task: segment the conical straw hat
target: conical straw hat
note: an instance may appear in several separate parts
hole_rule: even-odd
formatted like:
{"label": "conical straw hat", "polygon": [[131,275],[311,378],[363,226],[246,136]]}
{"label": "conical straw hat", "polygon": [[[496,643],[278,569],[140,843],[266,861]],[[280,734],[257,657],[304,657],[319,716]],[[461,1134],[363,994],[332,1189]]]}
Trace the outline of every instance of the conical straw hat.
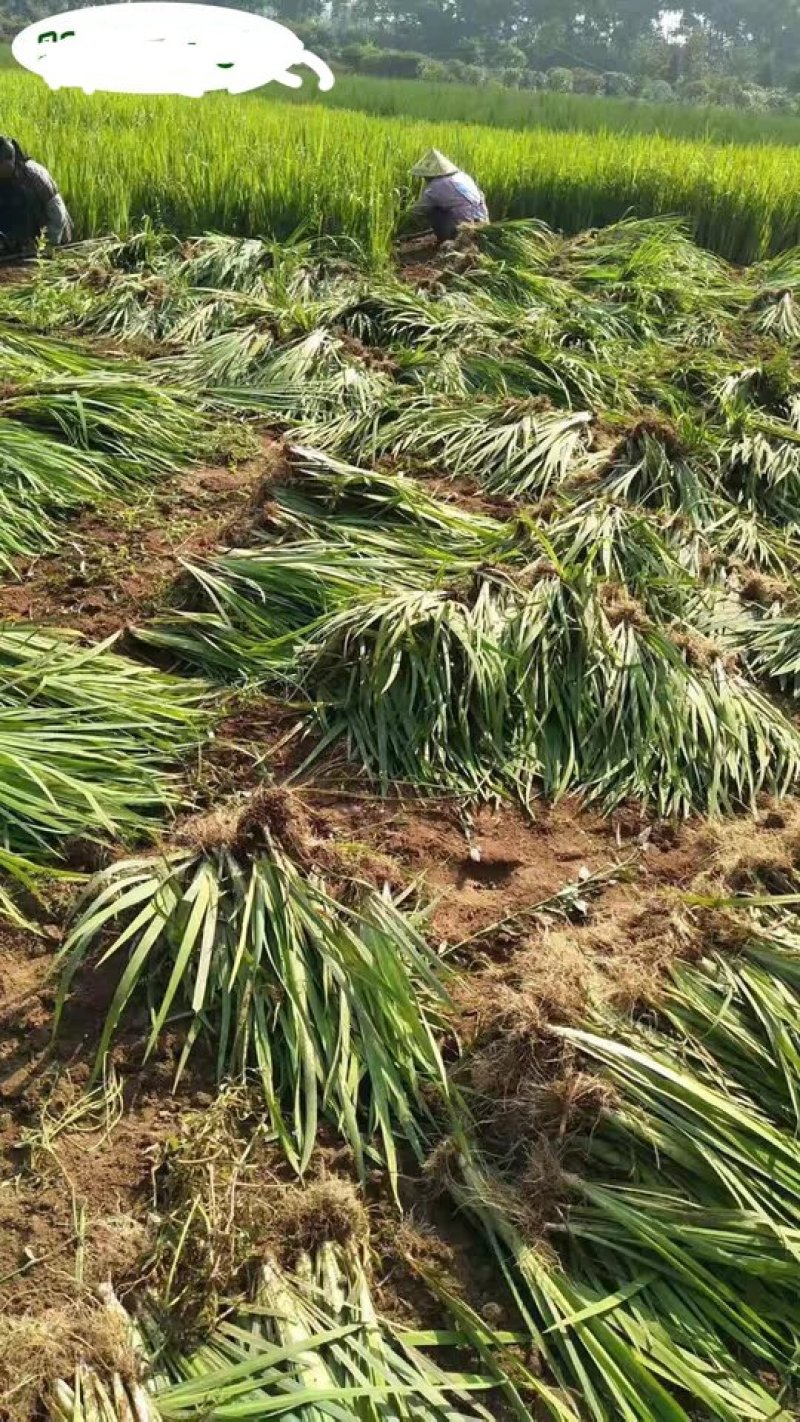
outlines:
{"label": "conical straw hat", "polygon": [[433,178],[450,176],[458,171],[457,166],[437,149],[431,148],[414,166],[411,170],[412,176],[424,178]]}

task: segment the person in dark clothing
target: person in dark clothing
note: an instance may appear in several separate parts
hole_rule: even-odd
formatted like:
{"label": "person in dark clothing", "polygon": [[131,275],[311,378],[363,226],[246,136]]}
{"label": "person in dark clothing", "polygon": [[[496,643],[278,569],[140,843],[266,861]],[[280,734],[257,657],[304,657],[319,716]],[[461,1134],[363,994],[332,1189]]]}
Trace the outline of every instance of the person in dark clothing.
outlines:
{"label": "person in dark clothing", "polygon": [[15,140],[0,136],[0,252],[15,253],[33,251],[43,232],[49,245],[56,246],[70,240],[72,234],[71,219],[55,182],[46,168],[28,157]]}

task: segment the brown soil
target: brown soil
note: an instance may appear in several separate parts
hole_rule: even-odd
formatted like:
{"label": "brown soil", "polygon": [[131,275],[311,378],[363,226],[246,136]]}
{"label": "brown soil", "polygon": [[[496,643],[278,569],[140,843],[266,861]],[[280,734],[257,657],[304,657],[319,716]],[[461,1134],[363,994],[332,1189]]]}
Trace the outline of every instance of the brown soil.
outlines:
{"label": "brown soil", "polygon": [[[132,1087],[126,1094],[126,1110],[120,1121],[107,1133],[104,1123],[92,1131],[86,1126],[56,1135],[51,1148],[30,1149],[25,1132],[41,1132],[41,1110],[46,1107],[56,1120],[67,1089],[63,1078],[52,1103],[46,1095],[35,1110],[12,1101],[0,1117],[0,1314],[32,1314],[90,1296],[97,1285],[111,1279],[122,1294],[136,1281],[148,1239],[148,1215],[152,1207],[152,1152],[176,1127],[182,1105],[162,1089]],[[71,1078],[75,1095],[86,1088],[85,1071]]]}
{"label": "brown soil", "polygon": [[18,285],[25,281],[30,280],[34,272],[35,268],[33,264],[0,263],[0,285]]}
{"label": "brown soil", "polygon": [[645,834],[633,881],[609,884],[583,918],[540,923],[507,955],[486,961],[457,983],[458,1033],[465,1056],[456,1071],[472,1090],[491,1151],[541,1175],[520,1182],[539,1210],[545,1210],[548,1190],[558,1190],[560,1177],[555,1157],[542,1156],[544,1126],[548,1143],[558,1139],[575,1116],[594,1116],[605,1104],[607,1089],[595,1077],[585,1074],[573,1050],[549,1031],[552,1024],[585,1025],[590,1010],[607,1004],[623,1011],[657,1006],[669,970],[678,960],[695,958],[709,952],[735,953],[748,935],[746,924],[723,901],[742,893],[797,893],[800,886],[800,800],[765,805],[756,820],[654,826]]}
{"label": "brown soil", "polygon": [[430,287],[442,280],[442,268],[438,259],[438,251],[435,237],[431,233],[408,239],[400,244],[396,253],[397,265],[400,273],[405,280],[418,287]]}
{"label": "brown soil", "polygon": [[[429,802],[411,797],[385,801],[345,799],[303,788],[302,798],[325,816],[329,831],[338,845],[349,845],[357,857],[359,845],[379,850],[393,862],[402,878],[419,886],[420,898],[433,904],[430,923],[434,940],[453,946],[473,942],[478,953],[527,930],[531,919],[516,920],[515,915],[526,915],[578,877],[584,866],[592,873],[622,857],[613,825],[588,812],[581,814],[569,801],[557,807],[537,806],[534,819],[509,806],[479,809],[470,814],[456,802],[444,800]],[[476,938],[501,920],[510,920],[505,933]]]}
{"label": "brown soil", "polygon": [[57,553],[18,563],[16,580],[0,584],[0,618],[35,621],[78,629],[91,639],[101,639],[161,611],[181,573],[180,559],[200,558],[218,545],[231,542],[274,461],[275,444],[266,440],[263,455],[234,468],[204,467],[193,469],[157,487],[135,504],[110,503],[84,513],[70,526],[70,535]]}

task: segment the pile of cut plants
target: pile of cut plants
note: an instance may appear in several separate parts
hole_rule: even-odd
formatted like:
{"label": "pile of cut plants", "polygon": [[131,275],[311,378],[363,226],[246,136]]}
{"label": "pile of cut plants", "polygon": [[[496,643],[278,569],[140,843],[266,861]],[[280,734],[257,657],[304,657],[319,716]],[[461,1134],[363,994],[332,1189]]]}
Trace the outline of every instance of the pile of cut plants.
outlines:
{"label": "pile of cut plants", "polygon": [[[0,501],[0,813],[1,1140],[0,1212],[14,1247],[0,1256],[0,1411],[22,1419],[400,1419],[551,1418],[558,1422],[788,1422],[799,1415],[800,1099],[800,637],[800,252],[738,271],[693,244],[676,223],[654,219],[563,238],[534,220],[486,225],[408,270],[373,265],[353,242],[178,239],[152,232],[83,244],[4,288],[0,302]],[[186,517],[182,479],[225,459],[244,490],[210,547],[176,552],[164,595],[105,639],[12,612],[14,587],[85,575],[87,530]],[[105,606],[114,607],[116,563],[106,560]],[[51,1232],[24,1231],[25,1212]]]}

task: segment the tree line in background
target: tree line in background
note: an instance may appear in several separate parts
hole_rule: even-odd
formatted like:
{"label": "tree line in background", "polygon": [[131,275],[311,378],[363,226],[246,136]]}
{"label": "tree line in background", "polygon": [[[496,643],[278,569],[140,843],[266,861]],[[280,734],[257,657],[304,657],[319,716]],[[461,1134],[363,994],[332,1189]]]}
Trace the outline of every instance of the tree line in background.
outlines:
{"label": "tree line in background", "polygon": [[[701,9],[668,10],[656,0],[535,0],[452,0],[266,0],[208,0],[212,3],[233,3],[291,23],[314,48],[353,72],[399,77],[479,82],[489,78],[513,87],[636,97],[661,102],[675,98],[691,102],[796,110],[800,86],[800,2],[790,0],[705,0]],[[3,37],[10,38],[24,23],[74,4],[72,0],[5,0],[0,15]]]}
{"label": "tree line in background", "polygon": [[494,84],[511,89],[641,100],[652,104],[676,103],[800,114],[800,92],[781,85],[766,85],[722,71],[709,71],[697,78],[680,75],[669,80],[645,69],[632,73],[616,70],[598,70],[562,62],[539,70],[501,53],[483,62],[431,57],[415,51],[381,47],[372,42],[340,40],[327,29],[313,22],[295,22],[293,26],[311,49],[323,53],[336,70],[365,75],[470,85]]}

